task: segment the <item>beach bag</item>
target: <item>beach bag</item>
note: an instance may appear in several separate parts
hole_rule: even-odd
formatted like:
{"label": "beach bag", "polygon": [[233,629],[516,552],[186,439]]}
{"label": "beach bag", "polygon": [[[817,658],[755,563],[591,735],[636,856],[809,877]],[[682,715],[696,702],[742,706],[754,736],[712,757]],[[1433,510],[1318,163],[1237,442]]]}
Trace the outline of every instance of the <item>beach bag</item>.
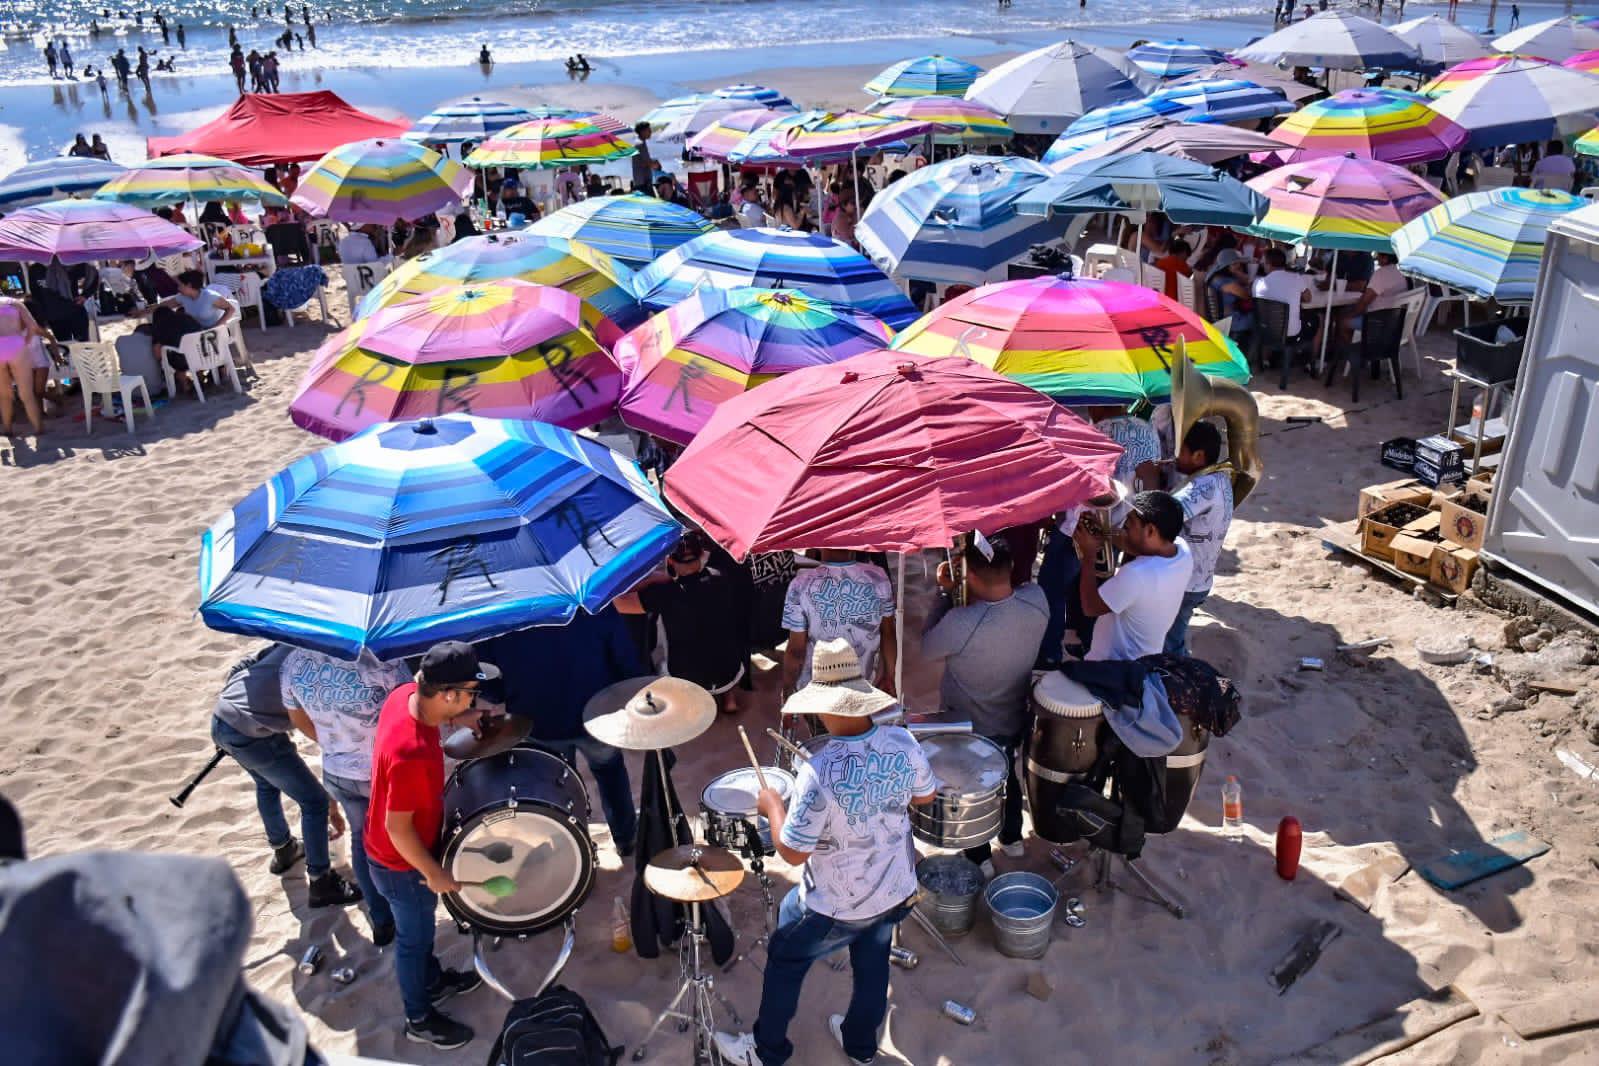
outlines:
{"label": "beach bag", "polygon": [[564,986],[555,985],[536,997],[515,1002],[508,1011],[502,1029],[491,1050],[487,1066],[615,1066],[623,1051],[623,1047],[611,1045],[582,997]]}

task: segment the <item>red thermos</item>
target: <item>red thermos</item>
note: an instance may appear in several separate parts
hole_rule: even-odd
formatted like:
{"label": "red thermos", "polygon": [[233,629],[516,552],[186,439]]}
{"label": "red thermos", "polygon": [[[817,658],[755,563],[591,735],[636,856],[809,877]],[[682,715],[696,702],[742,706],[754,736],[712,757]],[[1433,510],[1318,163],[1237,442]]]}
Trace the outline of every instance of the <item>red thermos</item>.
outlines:
{"label": "red thermos", "polygon": [[1286,816],[1280,821],[1276,838],[1276,873],[1284,880],[1293,880],[1298,872],[1302,843],[1302,831],[1300,823],[1296,817]]}

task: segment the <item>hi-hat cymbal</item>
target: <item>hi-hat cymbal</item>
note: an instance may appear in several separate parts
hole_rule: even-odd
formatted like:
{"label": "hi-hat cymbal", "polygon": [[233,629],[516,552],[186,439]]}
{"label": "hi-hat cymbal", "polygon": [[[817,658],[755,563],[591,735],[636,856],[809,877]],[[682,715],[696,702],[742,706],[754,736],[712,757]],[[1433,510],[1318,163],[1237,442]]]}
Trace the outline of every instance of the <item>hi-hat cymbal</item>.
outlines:
{"label": "hi-hat cymbal", "polygon": [[532,719],[519,715],[499,715],[491,717],[485,716],[475,733],[471,728],[460,728],[442,742],[443,751],[450,757],[457,760],[483,758],[510,750],[529,735]]}
{"label": "hi-hat cymbal", "polygon": [[709,729],[716,716],[715,698],[705,689],[687,680],[670,677],[640,677],[616,683],[602,690],[589,700],[584,709],[584,728],[596,739],[625,750],[659,750],[682,744],[699,736]]}
{"label": "hi-hat cymbal", "polygon": [[684,845],[662,851],[652,858],[645,871],[645,886],[658,895],[679,902],[704,902],[728,895],[738,887],[745,874],[743,865],[734,854],[724,848],[696,845]]}

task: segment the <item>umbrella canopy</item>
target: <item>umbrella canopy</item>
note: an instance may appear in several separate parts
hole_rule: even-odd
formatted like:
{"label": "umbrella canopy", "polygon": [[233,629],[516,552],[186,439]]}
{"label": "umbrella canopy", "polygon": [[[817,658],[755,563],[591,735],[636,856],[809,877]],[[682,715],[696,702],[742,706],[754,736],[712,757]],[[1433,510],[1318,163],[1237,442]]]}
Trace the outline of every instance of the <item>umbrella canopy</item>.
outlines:
{"label": "umbrella canopy", "polygon": [[965,293],[930,312],[896,337],[894,349],[931,357],[965,357],[1066,404],[1127,404],[1143,400],[1158,403],[1170,398],[1170,367],[1183,340],[1188,356],[1202,372],[1247,385],[1250,378],[1248,363],[1233,342],[1190,309],[1145,286],[1100,280],[1040,277],[991,285]]}
{"label": "umbrella canopy", "polygon": [[[652,124],[652,140],[667,143],[681,143],[709,128],[728,116],[750,109],[747,102],[706,95],[694,99],[693,104],[684,104],[672,110],[666,121],[659,125]],[[790,113],[795,109],[786,104],[770,109],[775,113]],[[686,101],[691,98],[679,98]]]}
{"label": "umbrella canopy", "polygon": [[1232,53],[1236,58],[1269,65],[1317,67],[1336,70],[1356,70],[1372,68],[1414,69],[1421,58],[1415,46],[1380,24],[1357,15],[1338,11],[1322,11],[1309,18],[1291,24]]}
{"label": "umbrella canopy", "polygon": [[1138,98],[1155,88],[1158,82],[1120,53],[1066,39],[1013,58],[979,77],[966,92],[966,98],[1002,115],[1020,133],[1059,133],[1077,118],[1095,108]]}
{"label": "umbrella canopy", "polygon": [[525,234],[485,234],[466,238],[410,260],[385,277],[362,301],[359,310],[363,318],[389,304],[445,286],[480,284],[497,280],[512,279],[557,287],[581,298],[588,307],[583,319],[602,344],[613,345],[623,332],[642,322],[647,315],[633,294],[634,272],[604,253],[579,242],[549,236]]}
{"label": "umbrella canopy", "polygon": [[692,210],[642,192],[635,192],[622,196],[593,197],[566,206],[538,220],[526,232],[579,241],[608,255],[628,267],[641,268],[665,252],[714,229],[714,225]]}
{"label": "umbrella canopy", "polygon": [[887,325],[867,313],[789,290],[744,288],[700,291],[624,336],[617,348],[616,360],[628,370],[618,412],[630,427],[684,445],[700,431],[721,403],[779,375],[884,348],[893,334]]}
{"label": "umbrella canopy", "polygon": [[28,262],[48,262],[55,257],[67,264],[168,255],[192,251],[202,245],[191,233],[137,206],[94,200],[59,200],[23,208],[0,218],[0,258]]}
{"label": "umbrella canopy", "polygon": [[1567,15],[1520,27],[1494,39],[1493,47],[1501,52],[1537,55],[1558,63],[1582,52],[1599,49],[1599,27],[1590,26],[1573,16]]}
{"label": "umbrella canopy", "polygon": [[1352,89],[1312,103],[1285,119],[1269,135],[1288,148],[1273,152],[1278,161],[1285,162],[1350,154],[1402,165],[1442,158],[1458,150],[1468,138],[1468,132],[1424,103],[1422,97],[1380,90]]}
{"label": "umbrella canopy", "polygon": [[742,137],[725,155],[725,160],[733,164],[755,166],[800,167],[804,163],[789,156],[775,144],[776,139],[790,128],[807,121],[815,121],[825,116],[827,112],[810,110],[802,112],[781,114],[778,118],[760,125]]}
{"label": "umbrella canopy", "polygon": [[513,280],[445,287],[386,306],[331,337],[317,352],[290,407],[291,419],[303,428],[338,442],[376,423],[405,421],[458,412],[498,418],[528,418],[576,429],[601,421],[613,411],[621,386],[621,372],[583,322],[581,300],[564,290]]}
{"label": "umbrella canopy", "polygon": [[532,120],[556,119],[588,124],[606,133],[619,134],[631,133],[633,126],[623,122],[608,113],[590,110],[548,106],[535,106],[527,109]]}
{"label": "umbrella canopy", "polygon": [[1076,137],[1064,134],[1047,150],[1043,162],[1057,172],[1091,159],[1150,151],[1211,165],[1254,152],[1275,150],[1279,144],[1264,135],[1227,125],[1158,119],[1139,125],[1113,127]]}
{"label": "umbrella canopy", "polygon": [[904,352],[884,351],[857,355],[846,362],[796,371],[724,403],[666,475],[667,497],[738,559],[752,552],[809,547],[902,551],[949,545],[960,534],[1033,522],[1107,492],[1120,447],[1053,401],[966,359],[927,360]]}
{"label": "umbrella canopy", "polygon": [[1599,156],[1599,127],[1578,138],[1574,143],[1574,147],[1577,153],[1589,156]]}
{"label": "umbrella canopy", "polygon": [[415,220],[471,197],[474,179],[470,170],[419,142],[397,139],[373,139],[346,144],[328,153],[303,175],[291,201],[310,215],[353,224],[391,224],[398,220]]}
{"label": "umbrella canopy", "polygon": [[65,197],[73,193],[92,192],[125,172],[126,168],[113,162],[87,157],[57,157],[27,163],[0,179],[0,206],[7,210],[26,205]]}
{"label": "umbrella canopy", "polygon": [[1270,201],[1270,210],[1249,231],[1274,240],[1303,243],[1311,247],[1391,252],[1391,237],[1395,230],[1443,201],[1437,189],[1401,167],[1372,160],[1343,157],[1312,160],[1279,167],[1251,180],[1248,185]]}
{"label": "umbrella canopy", "polygon": [[1015,206],[1018,196],[1049,178],[1051,171],[1036,162],[1016,157],[965,156],[919,169],[876,195],[861,217],[855,231],[863,252],[882,269],[895,276],[933,282],[976,285],[1003,278],[1007,263],[1026,253],[1032,245],[1057,238],[1058,227],[1043,219],[1018,215]]}
{"label": "umbrella canopy", "polygon": [[1599,50],[1592,50],[1575,55],[1564,61],[1562,66],[1585,73],[1599,75]]}
{"label": "umbrella canopy", "polygon": [[1209,123],[1227,123],[1271,117],[1292,112],[1293,106],[1280,90],[1237,79],[1222,81],[1183,83],[1157,91],[1144,99],[1097,109],[1074,121],[1062,136],[1073,137],[1101,130],[1141,124],[1156,119]]}
{"label": "umbrella canopy", "polygon": [[637,147],[620,140],[616,134],[600,129],[585,118],[537,118],[506,129],[480,143],[465,161],[467,166],[480,169],[492,167],[522,169],[548,168],[601,163],[637,153]]}
{"label": "umbrella canopy", "polygon": [[823,235],[764,227],[711,232],[666,253],[638,274],[634,289],[640,301],[652,311],[664,310],[699,290],[750,287],[798,290],[807,295],[863,310],[898,329],[918,317],[916,307],[880,269],[849,246]]}
{"label": "umbrella canopy", "polygon": [[152,159],[127,170],[100,188],[94,199],[120,202],[148,208],[182,203],[230,200],[258,200],[265,204],[280,206],[289,202],[282,192],[249,170],[227,160],[211,156],[185,153]]}
{"label": "umbrella canopy", "polygon": [[1491,50],[1479,35],[1454,22],[1437,15],[1428,15],[1391,26],[1393,33],[1414,47],[1425,65],[1433,68],[1450,66],[1487,55]]}
{"label": "umbrella canopy", "polygon": [[739,104],[715,96],[708,92],[687,94],[665,100],[643,114],[638,120],[651,126],[651,138],[659,135],[662,130],[673,121],[710,101],[719,101],[731,110],[739,109]]}
{"label": "umbrella canopy", "polygon": [[1009,141],[1014,135],[1012,128],[999,116],[984,106],[962,99],[945,96],[923,96],[890,100],[872,107],[870,114],[932,125],[932,139],[936,145],[955,146],[987,145]]}
{"label": "umbrella canopy", "polygon": [[842,111],[804,117],[798,122],[787,125],[771,139],[773,148],[790,158],[805,161],[845,159],[863,150],[888,148],[927,133],[932,128],[928,122],[888,117],[857,111]]}
{"label": "umbrella canopy", "polygon": [[739,83],[714,90],[713,96],[744,102],[753,107],[776,108],[793,108],[793,102],[779,91],[768,87],[746,83]]}
{"label": "umbrella canopy", "polygon": [[882,98],[911,98],[931,96],[960,97],[983,72],[980,67],[964,61],[936,54],[907,59],[892,65],[881,72],[863,87],[868,94]]}
{"label": "umbrella canopy", "polygon": [[1180,40],[1146,42],[1129,49],[1126,57],[1151,75],[1163,79],[1179,78],[1224,61],[1225,55],[1218,50]]}
{"label": "umbrella canopy", "polygon": [[351,660],[364,648],[383,661],[418,654],[440,640],[479,641],[531,625],[567,623],[580,607],[595,613],[654,569],[683,532],[637,467],[602,445],[547,424],[452,415],[428,421],[380,425],[287,466],[222,516],[202,537],[199,571],[202,619],[212,629],[297,644]]}
{"label": "umbrella canopy", "polygon": [[1019,213],[1045,216],[1103,211],[1162,211],[1174,222],[1240,226],[1251,224],[1265,213],[1267,201],[1242,183],[1203,164],[1149,150],[1133,154],[1108,156],[1067,168],[1023,193],[1016,202]]}
{"label": "umbrella canopy", "polygon": [[1535,64],[1547,64],[1548,60],[1530,55],[1496,54],[1483,56],[1455,64],[1422,86],[1419,91],[1424,95],[1437,97],[1475,81],[1485,75],[1513,63],[1524,62]]}
{"label": "umbrella canopy", "polygon": [[1241,60],[1230,59],[1226,62],[1207,67],[1171,82],[1170,87],[1195,85],[1218,81],[1244,80],[1259,86],[1280,91],[1288,101],[1296,104],[1306,99],[1322,95],[1323,89],[1292,80],[1288,73],[1273,66],[1245,62]]}
{"label": "umbrella canopy", "polygon": [[1549,223],[1588,204],[1586,199],[1562,191],[1502,188],[1458,196],[1437,206],[1400,228],[1392,237],[1401,270],[1418,277],[1501,303],[1529,303],[1533,297]]}
{"label": "umbrella canopy", "polygon": [[402,136],[408,127],[403,117],[396,121],[381,119],[354,108],[330,90],[299,93],[248,93],[240,96],[220,117],[199,127],[171,137],[150,137],[146,145],[151,158],[181,153],[201,153],[233,161],[244,166],[261,167],[316,160],[339,145],[366,138]]}
{"label": "umbrella canopy", "polygon": [[1562,138],[1584,132],[1599,122],[1599,77],[1544,62],[1518,59],[1490,70],[1470,82],[1435,97],[1434,110],[1469,130],[1470,135],[1464,147],[1473,150]]}
{"label": "umbrella canopy", "polygon": [[718,117],[702,130],[687,139],[687,148],[705,158],[726,159],[754,131],[794,115],[793,111],[770,108],[748,108]]}
{"label": "umbrella canopy", "polygon": [[443,105],[419,119],[402,135],[404,140],[435,144],[455,144],[477,142],[535,117],[526,108],[474,96],[469,99]]}

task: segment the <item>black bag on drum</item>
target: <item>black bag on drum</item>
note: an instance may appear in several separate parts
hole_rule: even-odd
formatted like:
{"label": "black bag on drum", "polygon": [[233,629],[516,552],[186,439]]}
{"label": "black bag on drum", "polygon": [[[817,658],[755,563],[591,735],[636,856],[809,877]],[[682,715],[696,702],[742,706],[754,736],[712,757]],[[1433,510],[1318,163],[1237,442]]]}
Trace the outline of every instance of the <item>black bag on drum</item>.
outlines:
{"label": "black bag on drum", "polygon": [[615,1066],[624,1049],[611,1045],[582,997],[564,986],[555,985],[535,998],[517,1001],[510,1009],[488,1060],[489,1066]]}

